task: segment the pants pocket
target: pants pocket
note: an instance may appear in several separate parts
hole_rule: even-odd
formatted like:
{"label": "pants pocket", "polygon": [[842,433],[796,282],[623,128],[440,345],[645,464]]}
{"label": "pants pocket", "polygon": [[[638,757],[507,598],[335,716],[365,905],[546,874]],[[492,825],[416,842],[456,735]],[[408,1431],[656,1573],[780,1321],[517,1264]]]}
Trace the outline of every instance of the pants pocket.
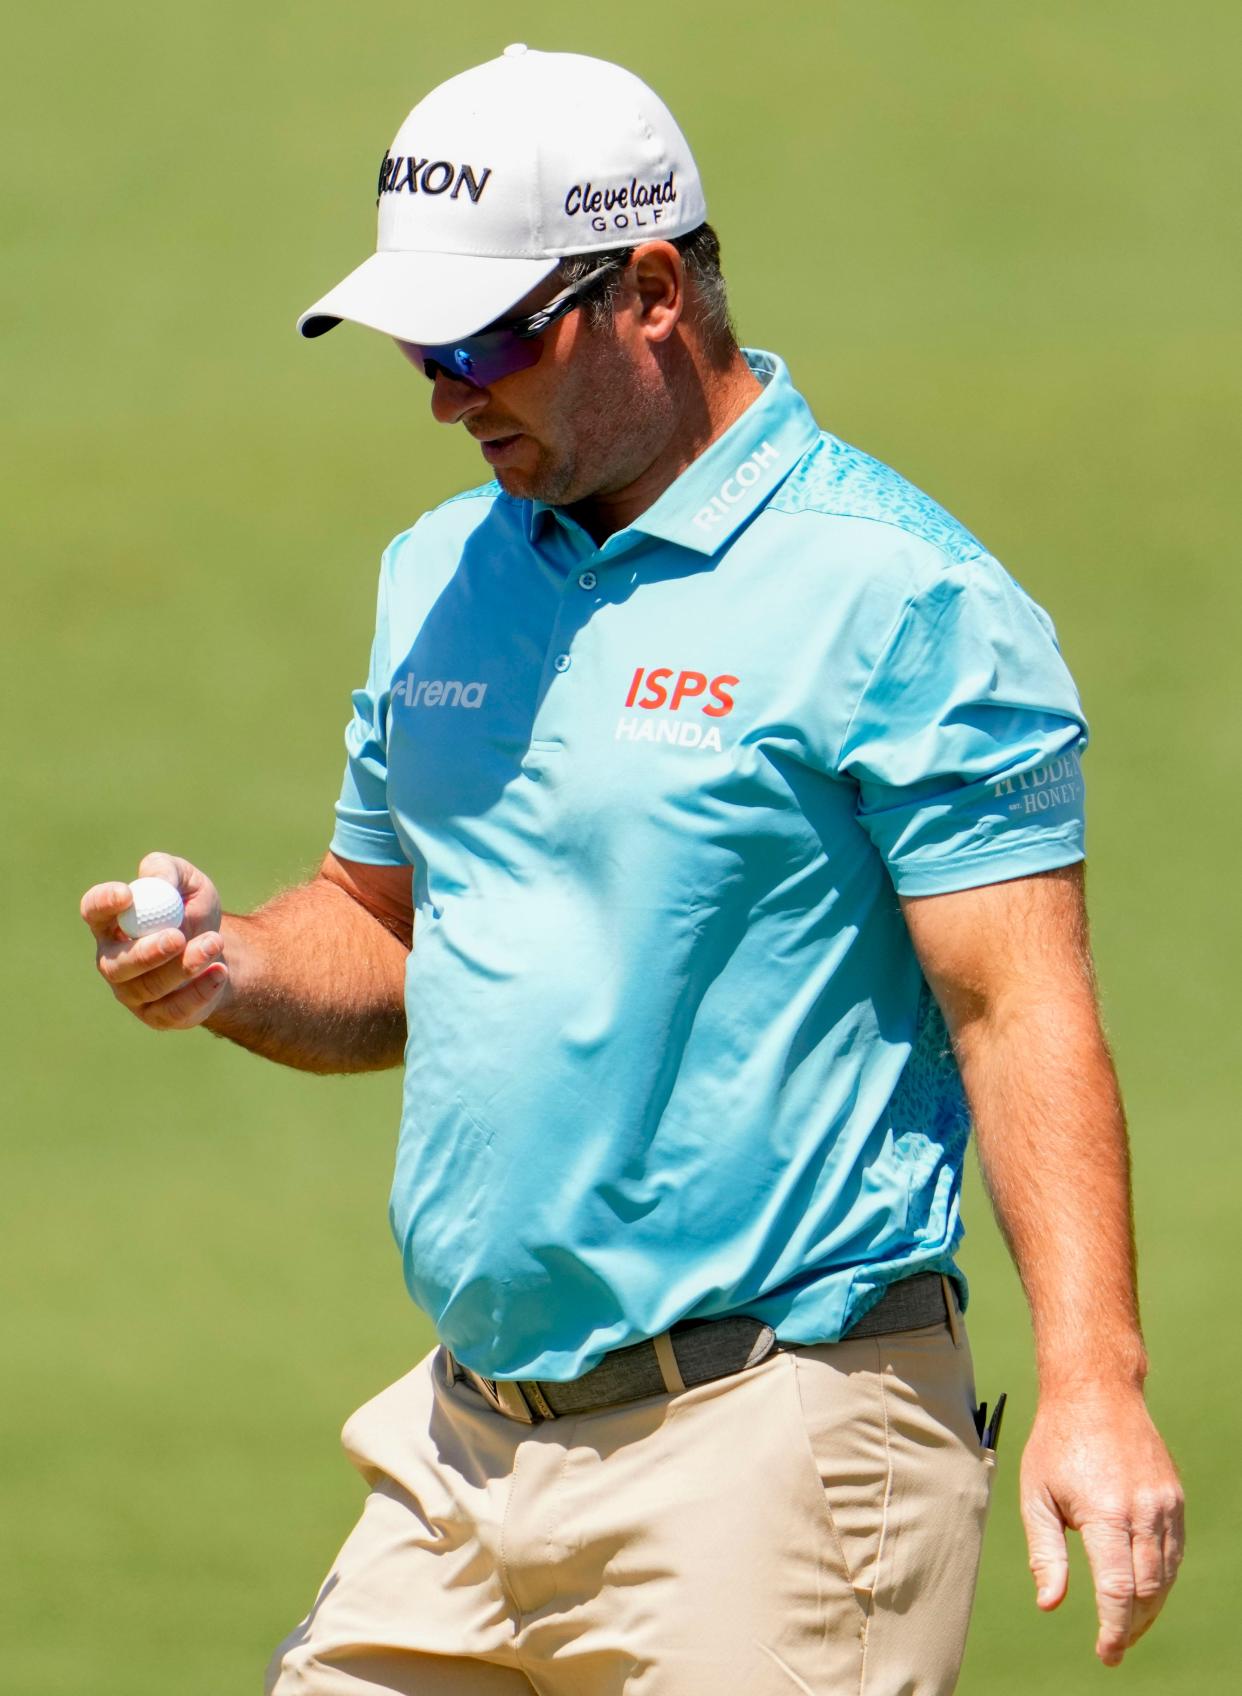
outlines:
{"label": "pants pocket", "polygon": [[835,1346],[844,1359],[825,1359],[827,1351],[800,1351],[789,1356],[800,1438],[826,1536],[830,1538],[846,1579],[864,1609],[870,1605],[883,1538],[886,1507],[891,1478],[891,1464],[879,1375],[865,1357],[875,1352],[863,1342]]}

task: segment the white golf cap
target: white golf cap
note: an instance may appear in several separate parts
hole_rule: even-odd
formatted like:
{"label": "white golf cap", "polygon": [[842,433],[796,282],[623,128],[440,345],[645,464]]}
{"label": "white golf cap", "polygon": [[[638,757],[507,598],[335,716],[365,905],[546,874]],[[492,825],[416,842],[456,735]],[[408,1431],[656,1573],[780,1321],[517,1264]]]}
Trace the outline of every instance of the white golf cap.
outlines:
{"label": "white golf cap", "polygon": [[700,177],[685,139],[664,103],[636,76],[614,64],[581,55],[532,51],[517,43],[502,56],[454,77],[428,94],[405,119],[379,170],[377,251],[298,319],[301,335],[314,338],[346,319],[404,340],[428,345],[449,342],[476,332],[507,311],[554,270],[560,257],[686,234],[706,221]]}

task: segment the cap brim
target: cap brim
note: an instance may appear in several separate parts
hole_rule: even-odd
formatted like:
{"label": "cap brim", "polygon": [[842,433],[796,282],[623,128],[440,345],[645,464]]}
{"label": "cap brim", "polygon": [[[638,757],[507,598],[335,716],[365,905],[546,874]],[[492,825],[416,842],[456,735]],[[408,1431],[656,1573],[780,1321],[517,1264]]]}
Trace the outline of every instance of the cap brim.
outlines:
{"label": "cap brim", "polygon": [[428,345],[447,343],[479,331],[507,311],[557,268],[557,258],[511,258],[435,252],[386,251],[376,252],[299,318],[296,325],[302,337],[313,338],[326,332],[344,319],[399,339]]}

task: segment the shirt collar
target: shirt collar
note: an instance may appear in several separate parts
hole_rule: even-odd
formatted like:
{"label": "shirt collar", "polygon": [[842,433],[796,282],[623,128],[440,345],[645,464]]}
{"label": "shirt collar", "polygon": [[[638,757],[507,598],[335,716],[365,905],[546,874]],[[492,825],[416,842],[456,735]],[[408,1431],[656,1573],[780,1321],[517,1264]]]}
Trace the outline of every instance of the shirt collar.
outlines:
{"label": "shirt collar", "polygon": [[[765,504],[799,460],[818,439],[820,432],[807,403],[793,386],[785,363],[776,355],[757,349],[742,349],[747,364],[764,388],[729,429],[687,467],[651,506],[605,546],[615,552],[622,536],[638,532],[712,556]],[[529,503],[528,534],[536,543],[547,523],[564,521],[559,510],[537,500]]]}

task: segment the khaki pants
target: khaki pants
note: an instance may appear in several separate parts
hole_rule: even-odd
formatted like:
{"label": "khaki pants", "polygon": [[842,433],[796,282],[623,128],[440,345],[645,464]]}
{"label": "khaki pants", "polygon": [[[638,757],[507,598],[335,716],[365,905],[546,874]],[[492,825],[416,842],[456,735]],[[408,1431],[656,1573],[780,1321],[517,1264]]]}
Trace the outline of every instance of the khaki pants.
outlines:
{"label": "khaki pants", "polygon": [[746,1373],[620,1407],[525,1427],[497,1413],[466,1383],[453,1384],[441,1350],[351,1416],[342,1435],[347,1454],[372,1487],[364,1509],[307,1618],[278,1649],[269,1672],[268,1696],[622,1696],[794,1696],[939,1696],[955,1686],[973,1597],[993,1464],[975,1436],[969,1346],[944,1325],[776,1354]]}

